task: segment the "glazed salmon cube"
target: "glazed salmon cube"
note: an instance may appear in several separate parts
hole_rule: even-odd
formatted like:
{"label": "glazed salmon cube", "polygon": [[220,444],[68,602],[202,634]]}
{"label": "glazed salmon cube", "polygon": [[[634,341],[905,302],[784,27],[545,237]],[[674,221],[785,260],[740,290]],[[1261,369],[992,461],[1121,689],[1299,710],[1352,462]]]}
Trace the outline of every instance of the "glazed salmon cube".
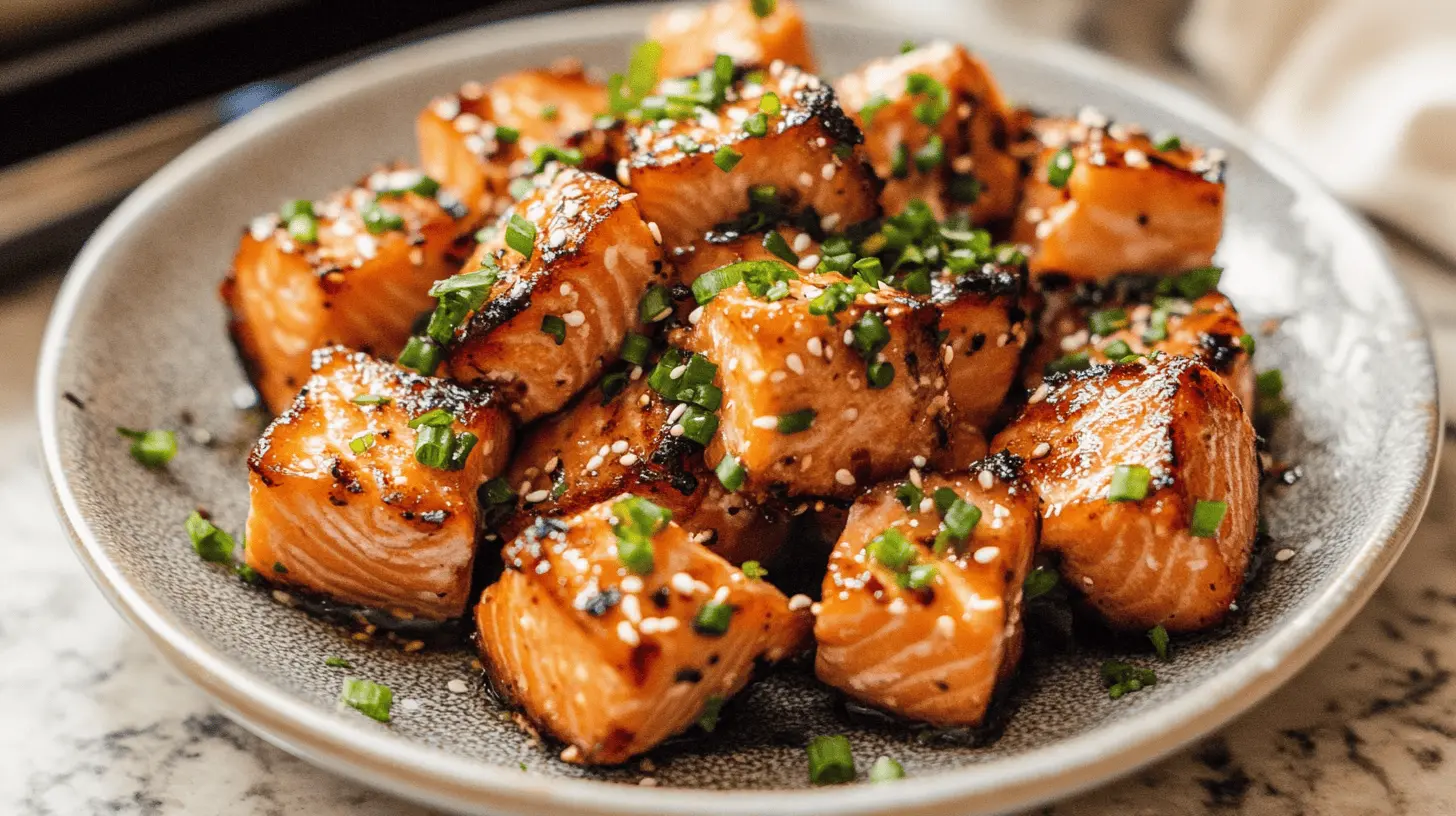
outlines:
{"label": "glazed salmon cube", "polygon": [[246,530],[246,562],[266,580],[347,603],[384,609],[398,615],[444,621],[466,613],[478,518],[477,488],[504,469],[512,440],[511,419],[489,392],[472,390],[385,363],[360,352],[330,347],[315,353],[315,372],[289,409],[270,425],[249,456],[251,505]]}
{"label": "glazed salmon cube", "polygon": [[734,81],[732,71],[684,80],[667,80],[643,104],[647,110],[658,104],[670,111],[684,95],[714,99],[677,112],[680,117],[644,122],[640,116],[626,124],[619,140],[618,180],[638,194],[645,218],[657,224],[670,257],[771,199],[775,209],[795,215],[812,214],[826,231],[844,230],[879,216],[879,184],[858,147],[863,135],[840,107],[833,90],[814,76],[776,63],[772,69]]}
{"label": "glazed salmon cube", "polygon": [[830,560],[815,628],[817,677],[861,702],[937,726],[974,726],[983,722],[997,687],[1010,679],[1020,658],[1022,639],[1022,589],[1036,546],[1040,519],[1036,493],[1018,477],[1019,461],[1005,454],[975,463],[968,473],[924,476],[912,471],[908,480],[880,485],[857,501]]}
{"label": "glazed salmon cube", "polygon": [[737,65],[765,67],[776,61],[814,71],[815,61],[802,15],[793,0],[781,0],[767,5],[773,10],[761,17],[750,0],[720,0],[702,7],[678,6],[654,16],[647,30],[647,38],[662,45],[660,71],[663,76],[685,76],[712,66],[718,54],[727,54]]}
{"label": "glazed salmon cube", "polygon": [[1165,357],[1153,362],[1100,366],[1051,378],[1044,396],[1035,395],[1019,416],[993,440],[993,449],[1005,449],[1027,460],[1022,473],[1043,499],[1042,549],[1061,554],[1062,579],[1113,627],[1137,630],[1162,625],[1169,631],[1194,631],[1219,623],[1239,594],[1255,534],[1259,478],[1254,429],[1238,400],[1215,373],[1190,357]]}
{"label": "glazed salmon cube", "polygon": [[[470,81],[454,93],[434,99],[418,116],[416,128],[423,169],[468,203],[476,217],[470,223],[471,228],[500,213],[511,203],[510,182],[533,169],[532,154],[543,145],[562,149],[577,143],[592,127],[594,118],[607,110],[606,86],[589,78],[578,62],[567,60],[545,69],[526,70],[503,76],[488,85]],[[601,144],[583,152],[601,153]]]}
{"label": "glazed salmon cube", "polygon": [[1033,128],[1042,146],[1026,184],[1013,238],[1034,248],[1029,261],[1032,275],[1054,274],[1077,280],[1105,280],[1122,273],[1176,273],[1209,265],[1221,237],[1224,205],[1224,162],[1221,151],[1200,149],[1168,137],[1153,138],[1135,127],[1109,123],[1099,114],[1087,110],[1079,120],[1037,120]]}
{"label": "glazed salmon cube", "polygon": [[678,282],[688,286],[706,272],[742,261],[769,261],[780,260],[795,266],[804,259],[819,257],[820,242],[815,240],[812,233],[801,227],[789,224],[778,224],[749,232],[727,231],[710,233],[692,246],[680,248],[669,256]]}
{"label": "glazed salmon cube", "polygon": [[766,564],[774,559],[788,535],[789,525],[785,513],[760,506],[745,494],[728,491],[704,461],[702,446],[673,428],[687,415],[688,404],[671,402],[652,389],[639,370],[637,378],[612,396],[593,388],[565,411],[544,419],[525,431],[505,477],[520,499],[521,510],[504,531],[508,540],[539,516],[559,517],[572,514],[626,491],[670,509],[677,524],[716,553],[737,565],[751,559]]}
{"label": "glazed salmon cube", "polygon": [[404,345],[416,316],[431,306],[430,285],[457,272],[468,250],[455,242],[465,210],[431,178],[409,169],[377,171],[355,187],[318,202],[289,202],[286,221],[277,212],[256,218],[243,237],[221,294],[231,313],[230,329],[240,353],[271,412],[278,414],[288,407],[310,373],[310,353],[317,348],[341,344],[390,357]]}
{"label": "glazed salmon cube", "polygon": [[936,311],[930,303],[889,289],[856,295],[851,284],[839,275],[810,273],[782,282],[783,296],[770,301],[771,294],[755,294],[744,281],[722,290],[703,306],[685,343],[717,364],[723,396],[720,427],[708,448],[708,462],[716,467],[728,455],[745,471],[745,488],[757,496],[805,495],[851,499],[870,484],[907,468],[917,456],[929,456],[941,442],[949,400],[936,333]]}
{"label": "glazed salmon cube", "polygon": [[465,268],[499,270],[483,304],[459,324],[446,362],[451,377],[463,382],[491,382],[501,386],[518,418],[528,421],[561,409],[574,395],[597,379],[607,364],[615,361],[628,332],[640,330],[646,321],[639,308],[646,292],[666,279],[659,247],[634,198],[612,181],[589,172],[553,165],[532,193],[511,207]]}
{"label": "glazed salmon cube", "polygon": [[619,764],[688,729],[702,714],[738,692],[748,681],[756,660],[777,661],[800,649],[812,625],[807,597],[794,604],[768,582],[751,579],[700,544],[670,518],[670,511],[626,494],[564,519],[541,519],[504,549],[505,575],[485,591],[476,612],[483,663],[494,683],[543,729],[569,745],[561,758],[584,764]]}
{"label": "glazed salmon cube", "polygon": [[1009,151],[1013,141],[1020,138],[1018,118],[1006,103],[986,66],[960,46],[938,42],[889,58],[872,61],[834,83],[843,105],[855,118],[865,136],[866,148],[877,174],[887,181],[880,200],[886,212],[899,212],[912,200],[925,201],[941,219],[951,212],[966,212],[978,225],[1012,217],[1020,193],[1020,161]]}

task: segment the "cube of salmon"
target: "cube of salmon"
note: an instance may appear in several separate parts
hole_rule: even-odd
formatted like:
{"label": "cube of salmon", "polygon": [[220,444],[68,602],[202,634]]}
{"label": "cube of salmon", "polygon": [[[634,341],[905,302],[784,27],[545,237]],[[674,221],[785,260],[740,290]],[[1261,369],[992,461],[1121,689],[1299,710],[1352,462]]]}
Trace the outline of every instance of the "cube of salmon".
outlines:
{"label": "cube of salmon", "polygon": [[866,148],[877,174],[887,181],[880,200],[886,212],[900,212],[912,199],[927,202],[940,219],[954,212],[966,212],[978,225],[1011,218],[1020,193],[1021,165],[1009,148],[1020,137],[1020,117],[1007,105],[987,67],[961,46],[939,41],[890,58],[874,60],[834,83],[844,107],[854,116],[865,136]]}
{"label": "cube of salmon", "polygon": [[[488,85],[477,82],[465,83],[456,93],[436,98],[418,115],[416,129],[423,168],[469,205],[476,216],[471,222],[472,228],[501,213],[512,201],[510,181],[532,170],[531,156],[540,147],[568,148],[579,143],[592,128],[594,118],[607,110],[606,86],[589,78],[578,61],[566,60],[547,68],[521,71],[503,76]],[[603,145],[595,144],[583,152],[599,154]]]}
{"label": "cube of salmon", "polygon": [[704,305],[684,343],[717,364],[722,397],[721,425],[708,448],[708,463],[715,465],[730,455],[745,472],[745,488],[757,496],[803,495],[852,498],[870,484],[909,467],[916,456],[929,456],[943,441],[943,423],[949,409],[946,378],[936,335],[937,312],[928,301],[888,289],[858,295],[841,275],[809,273],[782,283],[783,297],[753,293],[745,282],[723,289]]}
{"label": "cube of salmon", "polygon": [[647,38],[663,45],[659,69],[662,76],[685,76],[712,66],[718,54],[727,54],[737,65],[765,67],[776,61],[811,71],[815,70],[815,60],[801,12],[793,0],[780,0],[772,5],[772,12],[760,17],[749,0],[720,0],[701,7],[681,6],[655,15],[649,23]]}
{"label": "cube of salmon", "polygon": [[289,202],[285,220],[277,212],[256,218],[245,232],[220,294],[231,312],[230,330],[240,354],[270,410],[276,414],[287,408],[310,373],[310,353],[317,348],[340,344],[391,357],[404,345],[415,317],[432,305],[431,284],[456,272],[469,250],[456,240],[466,210],[431,178],[411,169],[377,171],[357,185],[319,202]]}
{"label": "cube of salmon", "polygon": [[499,582],[486,589],[477,610],[483,664],[495,684],[543,729],[568,744],[562,759],[585,764],[619,764],[682,732],[744,687],[757,660],[776,662],[800,649],[812,625],[807,597],[794,604],[769,583],[752,579],[698,543],[662,507],[626,494],[564,519],[541,519],[504,549],[505,572]]}
{"label": "cube of salmon", "polygon": [[558,517],[572,514],[626,491],[648,499],[670,510],[677,524],[710,549],[736,565],[751,560],[766,564],[775,559],[790,530],[786,513],[760,505],[744,493],[728,491],[704,461],[702,446],[672,429],[687,415],[688,404],[668,401],[639,376],[613,396],[594,388],[565,410],[532,426],[523,434],[505,478],[520,500],[520,512],[505,526],[503,538],[512,539],[538,516]]}
{"label": "cube of salmon", "polygon": [[491,392],[474,390],[416,373],[344,348],[327,348],[315,353],[314,373],[291,406],[270,425],[249,456],[250,509],[246,529],[246,563],[271,583],[297,588],[345,603],[385,609],[397,615],[439,620],[458,617],[466,611],[476,544],[478,512],[476,489],[505,468],[512,440],[512,421]]}
{"label": "cube of salmon", "polygon": [[553,165],[533,192],[510,208],[465,268],[499,270],[483,304],[459,324],[446,362],[451,377],[463,382],[491,382],[501,386],[518,418],[528,421],[563,408],[575,394],[592,383],[617,356],[626,335],[656,316],[639,314],[645,292],[666,280],[660,247],[633,197],[612,181],[590,172]]}
{"label": "cube of salmon", "polygon": [[1018,475],[1020,461],[1004,454],[974,463],[968,473],[923,476],[912,470],[908,479],[880,485],[854,503],[845,529],[830,559],[815,628],[817,677],[863,703],[938,726],[974,726],[983,722],[997,688],[1012,677],[1022,650],[1022,586],[1031,566],[1039,530],[1039,503],[1036,494]]}
{"label": "cube of salmon", "polygon": [[1168,631],[1194,631],[1219,623],[1239,594],[1255,534],[1259,485],[1259,467],[1253,426],[1238,400],[1213,371],[1188,357],[1165,357],[1154,361],[1101,366],[1056,376],[993,441],[993,449],[1004,449],[1026,460],[1022,473],[1043,498],[1042,548],[1060,554],[1063,580],[1113,627],[1137,630],[1163,625]]}
{"label": "cube of salmon", "polygon": [[1221,237],[1224,201],[1224,162],[1222,151],[1201,149],[1167,136],[1155,140],[1136,127],[1109,123],[1099,114],[1088,111],[1077,121],[1058,119],[1037,120],[1032,127],[1043,148],[1033,160],[1033,171],[1027,182],[1012,237],[1033,248],[1029,263],[1032,275],[1060,275],[1076,280],[1105,280],[1123,273],[1171,274],[1209,265]]}
{"label": "cube of salmon", "polygon": [[777,63],[770,70],[735,80],[730,71],[722,76],[664,81],[643,106],[673,106],[684,95],[708,100],[658,121],[645,114],[629,119],[619,137],[618,180],[638,194],[644,216],[657,225],[670,258],[755,208],[767,206],[794,215],[812,215],[825,231],[843,230],[879,216],[879,184],[859,147],[864,137],[840,107],[834,90],[815,76]]}
{"label": "cube of salmon", "polygon": [[689,285],[706,272],[742,261],[767,261],[780,260],[795,266],[805,258],[818,257],[821,243],[813,238],[813,234],[801,226],[781,223],[746,232],[732,231],[712,232],[691,246],[679,248],[669,255],[675,274],[675,282]]}

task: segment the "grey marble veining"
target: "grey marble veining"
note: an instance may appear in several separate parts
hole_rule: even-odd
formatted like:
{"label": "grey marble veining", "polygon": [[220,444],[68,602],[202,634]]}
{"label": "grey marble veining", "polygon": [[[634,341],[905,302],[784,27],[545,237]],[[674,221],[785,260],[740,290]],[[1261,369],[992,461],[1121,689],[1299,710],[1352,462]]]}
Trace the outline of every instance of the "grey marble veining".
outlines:
{"label": "grey marble veining", "polygon": [[[36,338],[55,287],[45,282],[0,298],[0,380],[8,385],[0,394],[0,557],[7,566],[0,602],[0,698],[7,702],[0,738],[0,813],[26,816],[88,814],[307,814],[311,816],[416,816],[426,811],[338,779],[260,741],[219,713],[201,692],[176,676],[107,604],[85,575],[53,517],[40,470],[30,394]],[[1451,685],[1456,653],[1456,453],[1448,445],[1431,510],[1406,555],[1379,594],[1329,650],[1287,686],[1219,735],[1130,777],[1041,812],[1060,816],[1151,816],[1155,814],[1448,814],[1456,811],[1456,686]],[[1436,328],[1438,354],[1456,361],[1456,277],[1405,248],[1397,255]]]}

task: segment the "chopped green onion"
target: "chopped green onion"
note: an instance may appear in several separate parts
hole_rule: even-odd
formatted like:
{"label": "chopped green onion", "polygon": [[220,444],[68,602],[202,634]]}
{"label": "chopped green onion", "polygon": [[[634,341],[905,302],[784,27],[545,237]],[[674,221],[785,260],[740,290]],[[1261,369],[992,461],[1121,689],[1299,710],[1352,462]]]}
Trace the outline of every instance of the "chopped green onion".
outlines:
{"label": "chopped green onion", "polygon": [[845,737],[840,735],[816,737],[809,742],[807,750],[810,783],[814,785],[842,784],[852,782],[855,778],[855,770],[850,741]]}
{"label": "chopped green onion", "polygon": [[552,337],[558,346],[563,345],[566,338],[566,323],[561,317],[554,315],[545,315],[542,320],[540,328],[542,332]]}
{"label": "chopped green onion", "polygon": [[800,259],[780,233],[775,230],[771,230],[765,234],[761,245],[768,251],[788,264],[797,265]]}
{"label": "chopped green onion", "polygon": [[454,434],[449,426],[425,425],[417,429],[414,455],[416,460],[425,466],[437,469],[445,469],[449,461],[450,452],[454,442]]}
{"label": "chopped green onion", "polygon": [[846,308],[854,299],[854,295],[847,284],[836,282],[827,286],[821,294],[810,300],[808,310],[811,315],[822,316],[827,316],[831,325],[837,324],[836,314]]}
{"label": "chopped green onion", "polygon": [[705,701],[703,709],[697,721],[698,726],[705,732],[711,733],[716,729],[725,700],[722,696],[712,695]]}
{"label": "chopped green onion", "polygon": [[744,561],[740,569],[747,578],[751,580],[760,580],[768,574],[767,570],[763,568],[759,562],[754,560]]}
{"label": "chopped green onion", "polygon": [[903,570],[913,562],[916,556],[916,552],[913,546],[897,529],[888,528],[884,532],[872,539],[867,548],[872,558],[889,569],[898,572]]}
{"label": "chopped green onion", "polygon": [[1193,536],[1203,538],[1216,538],[1220,526],[1228,511],[1228,504],[1224,501],[1218,501],[1198,500],[1193,508],[1190,526],[1190,532]]}
{"label": "chopped green onion", "polygon": [[693,629],[700,634],[718,636],[725,634],[728,630],[735,609],[731,604],[709,601],[699,608],[692,622]]}
{"label": "chopped green onion", "polygon": [[352,403],[360,406],[375,405],[386,405],[392,403],[392,398],[387,396],[374,394],[362,394],[351,399]]}
{"label": "chopped green onion", "polygon": [[906,54],[914,51],[918,49],[918,45],[912,40],[903,40],[899,49],[901,54]]}
{"label": "chopped green onion", "polygon": [[360,210],[361,218],[366,229],[371,234],[378,235],[393,230],[401,230],[405,227],[402,216],[384,209],[376,202],[371,202]]}
{"label": "chopped green onion", "polygon": [[512,213],[506,229],[505,240],[507,246],[524,256],[525,260],[529,261],[533,253],[537,230],[536,225],[517,214]]}
{"label": "chopped green onion", "polygon": [[779,96],[775,93],[770,91],[766,93],[760,98],[759,107],[760,112],[769,115],[776,115],[780,113],[782,109],[782,105]]}
{"label": "chopped green onion", "polygon": [[[683,437],[704,446],[709,445],[719,426],[719,419],[716,414],[695,405],[689,405],[684,411],[677,424],[683,428]],[[710,387],[717,391],[716,387]]]}
{"label": "chopped green onion", "polygon": [[1169,660],[1169,635],[1165,627],[1161,623],[1148,631],[1148,637],[1159,659],[1165,661]]}
{"label": "chopped green onion", "polygon": [[304,199],[285,201],[279,210],[279,216],[282,221],[287,222],[300,215],[305,215],[311,217],[315,217],[315,209],[312,201]]}
{"label": "chopped green onion", "polygon": [[[941,555],[953,546],[965,543],[983,515],[978,507],[964,500],[948,488],[940,488],[935,491],[934,498],[936,504],[942,515],[942,525],[936,536],[934,543],[934,551]],[[945,493],[950,493],[947,500]]]}
{"label": "chopped green onion", "polygon": [[1059,575],[1055,570],[1045,567],[1038,566],[1031,570],[1024,581],[1023,586],[1023,596],[1025,601],[1030,601],[1046,594],[1056,587],[1060,579]]}
{"label": "chopped green onion", "polygon": [[630,571],[642,575],[649,574],[654,566],[654,554],[651,538],[664,528],[672,519],[671,511],[645,499],[633,495],[616,502],[613,506],[613,514],[616,520],[613,529],[618,538],[617,547],[619,562]]}
{"label": "chopped green onion", "polygon": [[272,567],[272,572],[279,574],[287,574],[289,571],[287,567],[280,562],[275,561]]}
{"label": "chopped green onion", "polygon": [[883,321],[877,313],[867,312],[850,328],[851,338],[851,345],[863,359],[872,360],[889,343],[890,334]]}
{"label": "chopped green onion", "polygon": [[1085,350],[1068,354],[1046,364],[1044,374],[1058,374],[1087,369],[1091,366],[1090,354]]}
{"label": "chopped green onion", "polygon": [[909,178],[910,152],[908,146],[902,142],[895,145],[892,152],[890,172],[893,178],[898,179]]}
{"label": "chopped green onion", "polygon": [[1131,357],[1134,358],[1138,356],[1125,341],[1119,339],[1108,344],[1103,348],[1103,352],[1108,358],[1114,362],[1122,362]]}
{"label": "chopped green onion", "polygon": [[896,372],[894,365],[887,361],[872,361],[866,365],[866,381],[870,388],[877,390],[886,388],[893,382]]}
{"label": "chopped green onion", "polygon": [[349,677],[344,679],[340,701],[365,715],[379,722],[389,722],[393,696],[392,690],[387,686],[359,678]]}
{"label": "chopped green onion", "polygon": [[742,159],[743,155],[729,146],[725,145],[716,152],[713,159],[714,164],[721,170],[726,173],[732,171]]}
{"label": "chopped green onion", "polygon": [[287,226],[290,237],[296,242],[304,244],[313,244],[318,242],[318,223],[314,216],[302,213],[288,219]]}
{"label": "chopped green onion", "polygon": [[454,438],[452,447],[448,455],[445,470],[457,471],[463,469],[470,453],[478,441],[478,437],[470,432],[463,432]]}
{"label": "chopped green onion", "polygon": [[730,454],[726,454],[715,468],[715,474],[724,488],[730,492],[735,492],[741,489],[746,480],[746,470],[738,459]]}
{"label": "chopped green onion", "polygon": [[498,125],[495,132],[495,139],[502,144],[514,144],[520,139],[520,133],[519,129],[512,127]]}
{"label": "chopped green onion", "polygon": [[232,561],[235,544],[233,539],[229,534],[217,527],[197,511],[193,511],[186,520],[185,527],[193,548],[197,555],[205,561],[216,563],[228,563]]}
{"label": "chopped green onion", "polygon": [[608,84],[609,108],[613,114],[625,114],[638,106],[644,98],[651,94],[658,80],[659,67],[664,47],[656,41],[647,41],[636,46],[632,53],[626,75],[616,74],[610,78]]}
{"label": "chopped green onion", "polygon": [[906,776],[903,766],[897,761],[887,756],[881,756],[875,761],[869,773],[869,780],[873,783],[880,783],[901,779]]}
{"label": "chopped green onion", "polygon": [[950,94],[947,88],[937,80],[927,74],[921,73],[912,73],[907,77],[906,92],[912,95],[922,95],[926,98],[915,106],[914,116],[916,120],[929,127],[937,127],[950,108]]}
{"label": "chopped green onion", "polygon": [[1128,693],[1134,692],[1155,684],[1157,680],[1155,672],[1118,661],[1104,661],[1101,667],[1101,673],[1104,685],[1108,688],[1110,698],[1116,700]]}
{"label": "chopped green onion", "polygon": [[1255,389],[1257,397],[1265,399],[1279,399],[1282,395],[1284,386],[1281,369],[1271,369],[1260,373],[1256,376]]}
{"label": "chopped green onion", "polygon": [[633,332],[629,332],[620,351],[620,358],[639,367],[645,365],[651,350],[651,339],[644,335]]}
{"label": "chopped green onion", "polygon": [[758,112],[746,118],[742,124],[742,129],[751,137],[760,138],[766,136],[768,131],[768,125],[766,116],[763,112]]}
{"label": "chopped green onion", "polygon": [[937,134],[932,134],[925,145],[915,151],[914,156],[914,162],[918,171],[922,173],[929,173],[944,163],[945,159],[944,144],[942,138]]}
{"label": "chopped green onion", "polygon": [[1143,335],[1143,342],[1148,344],[1164,341],[1168,338],[1168,326],[1169,312],[1165,309],[1154,309],[1150,316],[1148,326]]}
{"label": "chopped green onion", "polygon": [[938,568],[932,564],[913,564],[905,572],[897,574],[897,581],[904,589],[919,590],[929,588],[938,574]]}
{"label": "chopped green onion", "polygon": [[749,262],[740,262],[711,270],[701,275],[694,280],[690,287],[696,301],[700,305],[704,305],[711,301],[722,291],[742,282],[743,264]]}
{"label": "chopped green onion", "polygon": [[534,171],[539,173],[550,161],[556,161],[569,166],[580,166],[585,158],[579,149],[571,148],[560,148],[549,145],[540,145],[532,152],[531,159]]}
{"label": "chopped green onion", "polygon": [[666,318],[672,313],[672,300],[668,289],[661,285],[654,285],[647,290],[639,301],[638,310],[639,317],[643,323],[657,322]]}
{"label": "chopped green onion", "polygon": [[1239,338],[1240,347],[1249,355],[1254,354],[1256,346],[1256,341],[1252,334],[1246,333]]}
{"label": "chopped green onion", "polygon": [[860,110],[859,114],[864,122],[866,128],[871,127],[876,114],[885,107],[891,104],[891,100],[887,96],[877,93],[868,100]]}
{"label": "chopped green onion", "polygon": [[774,13],[777,5],[776,0],[751,0],[751,6],[755,15],[760,18],[766,18]]}
{"label": "chopped green onion", "polygon": [[398,357],[397,361],[400,366],[412,369],[426,375],[432,375],[440,365],[444,352],[443,348],[427,337],[415,335],[411,337]]}
{"label": "chopped green onion", "polygon": [[356,454],[363,454],[374,446],[376,441],[374,433],[365,433],[349,441],[349,446],[352,452]]}
{"label": "chopped green onion", "polygon": [[1216,289],[1221,279],[1222,269],[1216,266],[1208,266],[1187,271],[1172,280],[1173,286],[1182,296],[1190,300],[1196,299]]}
{"label": "chopped green onion", "polygon": [[1165,133],[1157,136],[1153,146],[1156,151],[1163,152],[1177,150],[1181,148],[1181,140],[1178,135],[1171,133]]}
{"label": "chopped green onion", "polygon": [[449,428],[455,420],[454,415],[442,408],[435,408],[408,421],[408,427],[415,429],[422,427],[442,427]]}
{"label": "chopped green onion", "polygon": [[1074,155],[1069,147],[1064,147],[1053,155],[1047,166],[1047,179],[1049,184],[1057,189],[1065,187],[1075,166],[1076,162]]}
{"label": "chopped green onion", "polygon": [[324,665],[328,667],[347,668],[353,668],[353,664],[346,659],[339,657],[331,657],[325,658]]}
{"label": "chopped green onion", "polygon": [[675,144],[680,151],[687,155],[693,155],[699,152],[701,148],[700,143],[685,134],[675,137]]}
{"label": "chopped green onion", "polygon": [[812,409],[805,409],[798,411],[777,416],[776,430],[781,434],[790,435],[802,432],[810,428],[815,420],[816,412]]}
{"label": "chopped green onion", "polygon": [[516,495],[507,480],[502,477],[495,477],[482,486],[481,493],[486,503],[493,505],[500,505],[514,502]]}
{"label": "chopped green onion", "polygon": [[167,430],[136,430],[118,427],[116,433],[131,440],[130,455],[139,463],[149,468],[159,468],[168,464],[174,457],[177,451],[177,443],[175,433]]}
{"label": "chopped green onion", "polygon": [[899,484],[895,491],[895,496],[905,509],[912,512],[917,510],[924,497],[923,490],[911,482],[907,481]]}
{"label": "chopped green onion", "polygon": [[508,191],[510,195],[514,200],[518,201],[523,199],[529,195],[536,189],[533,180],[528,177],[520,177],[511,181],[508,187]]}
{"label": "chopped green onion", "polygon": [[540,110],[540,115],[543,120],[548,121],[554,121],[559,118],[559,109],[557,105],[548,103],[542,106]]}
{"label": "chopped green onion", "polygon": [[1129,323],[1126,311],[1119,308],[1095,311],[1089,317],[1089,327],[1092,334],[1103,337],[1109,336],[1119,330],[1127,327]]}
{"label": "chopped green onion", "polygon": [[1135,465],[1118,465],[1114,469],[1108,494],[1108,502],[1140,501],[1146,498],[1151,480],[1151,474],[1147,466]]}
{"label": "chopped green onion", "polygon": [[951,177],[947,190],[947,194],[953,202],[964,204],[974,204],[979,198],[984,188],[982,182],[973,175],[956,174]]}

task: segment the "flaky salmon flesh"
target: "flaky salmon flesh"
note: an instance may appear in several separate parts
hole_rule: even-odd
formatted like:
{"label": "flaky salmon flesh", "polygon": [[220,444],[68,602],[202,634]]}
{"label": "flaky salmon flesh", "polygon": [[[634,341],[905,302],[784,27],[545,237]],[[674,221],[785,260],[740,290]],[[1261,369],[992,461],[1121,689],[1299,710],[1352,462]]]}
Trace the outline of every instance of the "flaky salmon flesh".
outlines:
{"label": "flaky salmon flesh", "polygon": [[801,12],[793,0],[779,0],[768,15],[760,17],[749,0],[720,0],[702,7],[680,6],[655,15],[649,23],[646,37],[663,45],[659,73],[668,77],[685,76],[712,66],[718,54],[726,54],[739,66],[767,67],[776,61],[810,71],[816,70],[813,52]]}
{"label": "flaky salmon flesh", "polygon": [[561,758],[578,763],[611,764],[623,762],[690,728],[707,710],[714,710],[746,685],[756,661],[775,662],[796,652],[807,640],[812,625],[808,597],[792,601],[767,582],[751,579],[701,545],[676,523],[652,520],[624,494],[564,519],[540,519],[504,549],[505,573],[499,582],[486,589],[477,610],[481,654],[494,684],[545,730],[569,745]]}
{"label": "flaky salmon flesh", "polygon": [[539,516],[557,517],[572,514],[626,491],[647,498],[671,510],[676,523],[711,550],[735,564],[751,560],[766,564],[773,562],[789,535],[788,517],[783,511],[764,507],[744,493],[728,492],[704,460],[702,448],[672,431],[686,411],[654,392],[639,372],[636,379],[612,397],[594,388],[565,410],[530,427],[523,434],[505,478],[519,499],[519,511],[503,530],[508,541]]}
{"label": "flaky salmon flesh", "polygon": [[[1003,455],[974,463],[968,472],[951,475],[923,475],[913,469],[905,479],[880,485],[856,501],[830,561],[814,632],[817,643],[816,673],[820,679],[862,702],[920,721],[942,726],[972,726],[982,723],[996,688],[1014,673],[1022,649],[1022,588],[1035,551],[1039,527],[1038,496],[1018,475],[1019,460]],[[964,522],[967,513],[980,514],[971,524]],[[957,501],[974,509],[951,507]]]}
{"label": "flaky salmon flesh", "polygon": [[1106,280],[1123,273],[1174,273],[1209,265],[1222,233],[1224,202],[1224,162],[1220,151],[1206,151],[1165,136],[1157,140],[1132,125],[1108,124],[1103,116],[1089,111],[1081,120],[1040,119],[1033,126],[1039,147],[1032,159],[1032,174],[1026,182],[1012,238],[1033,248],[1029,263],[1033,275],[1055,274],[1078,280]]}
{"label": "flaky salmon flesh", "polygon": [[578,61],[564,60],[546,69],[526,70],[502,76],[491,83],[469,82],[452,94],[435,98],[419,115],[415,125],[423,169],[472,208],[471,230],[497,215],[513,202],[508,188],[512,179],[528,174],[532,168],[531,155],[541,146],[561,148],[586,139],[586,153],[600,153],[604,146],[590,136],[594,118],[607,110],[606,86],[589,78]]}
{"label": "flaky salmon flesh", "polygon": [[221,294],[232,315],[231,330],[238,349],[269,409],[276,415],[287,408],[310,373],[310,354],[318,348],[339,344],[391,357],[405,344],[416,316],[432,306],[431,284],[456,272],[470,249],[455,240],[467,212],[444,190],[430,192],[431,179],[416,170],[395,167],[370,174],[359,185],[308,205],[306,214],[296,215],[287,223],[276,213],[258,217],[244,234]]}
{"label": "flaky salmon flesh", "polygon": [[464,269],[471,273],[493,265],[501,270],[483,306],[463,321],[447,358],[450,377],[466,383],[495,383],[507,395],[510,407],[523,422],[562,409],[576,393],[597,379],[607,364],[615,360],[628,333],[644,326],[639,306],[648,289],[666,279],[657,237],[639,212],[636,197],[608,179],[587,171],[559,167],[538,180],[538,188],[507,211]]}
{"label": "flaky salmon flesh", "polygon": [[977,225],[1005,220],[1014,213],[1021,181],[1020,161],[1009,152],[1012,142],[1021,138],[1015,117],[985,66],[961,46],[938,41],[890,58],[875,59],[833,83],[845,108],[852,113],[865,135],[865,146],[876,172],[886,183],[880,200],[886,212],[897,213],[913,200],[924,201],[942,219],[952,212],[967,212]]}
{"label": "flaky salmon flesh", "polygon": [[[505,468],[513,438],[511,419],[489,391],[478,391],[416,373],[341,347],[315,353],[315,372],[291,406],[270,425],[249,456],[250,508],[246,530],[246,563],[270,583],[298,588],[346,603],[380,608],[401,616],[440,620],[457,617],[466,612],[479,515],[476,489]],[[445,467],[427,466],[416,457],[419,436],[437,431],[410,427],[411,420],[441,411],[459,460]],[[472,447],[462,441],[467,432],[475,437]]]}
{"label": "flaky salmon flesh", "polygon": [[1214,372],[1189,357],[1167,357],[1154,361],[1101,366],[1056,377],[991,444],[1026,459],[1023,474],[1043,500],[1042,549],[1060,554],[1063,580],[1113,627],[1137,630],[1162,625],[1169,631],[1194,631],[1222,621],[1241,588],[1256,530],[1259,472],[1253,426],[1237,399]]}

